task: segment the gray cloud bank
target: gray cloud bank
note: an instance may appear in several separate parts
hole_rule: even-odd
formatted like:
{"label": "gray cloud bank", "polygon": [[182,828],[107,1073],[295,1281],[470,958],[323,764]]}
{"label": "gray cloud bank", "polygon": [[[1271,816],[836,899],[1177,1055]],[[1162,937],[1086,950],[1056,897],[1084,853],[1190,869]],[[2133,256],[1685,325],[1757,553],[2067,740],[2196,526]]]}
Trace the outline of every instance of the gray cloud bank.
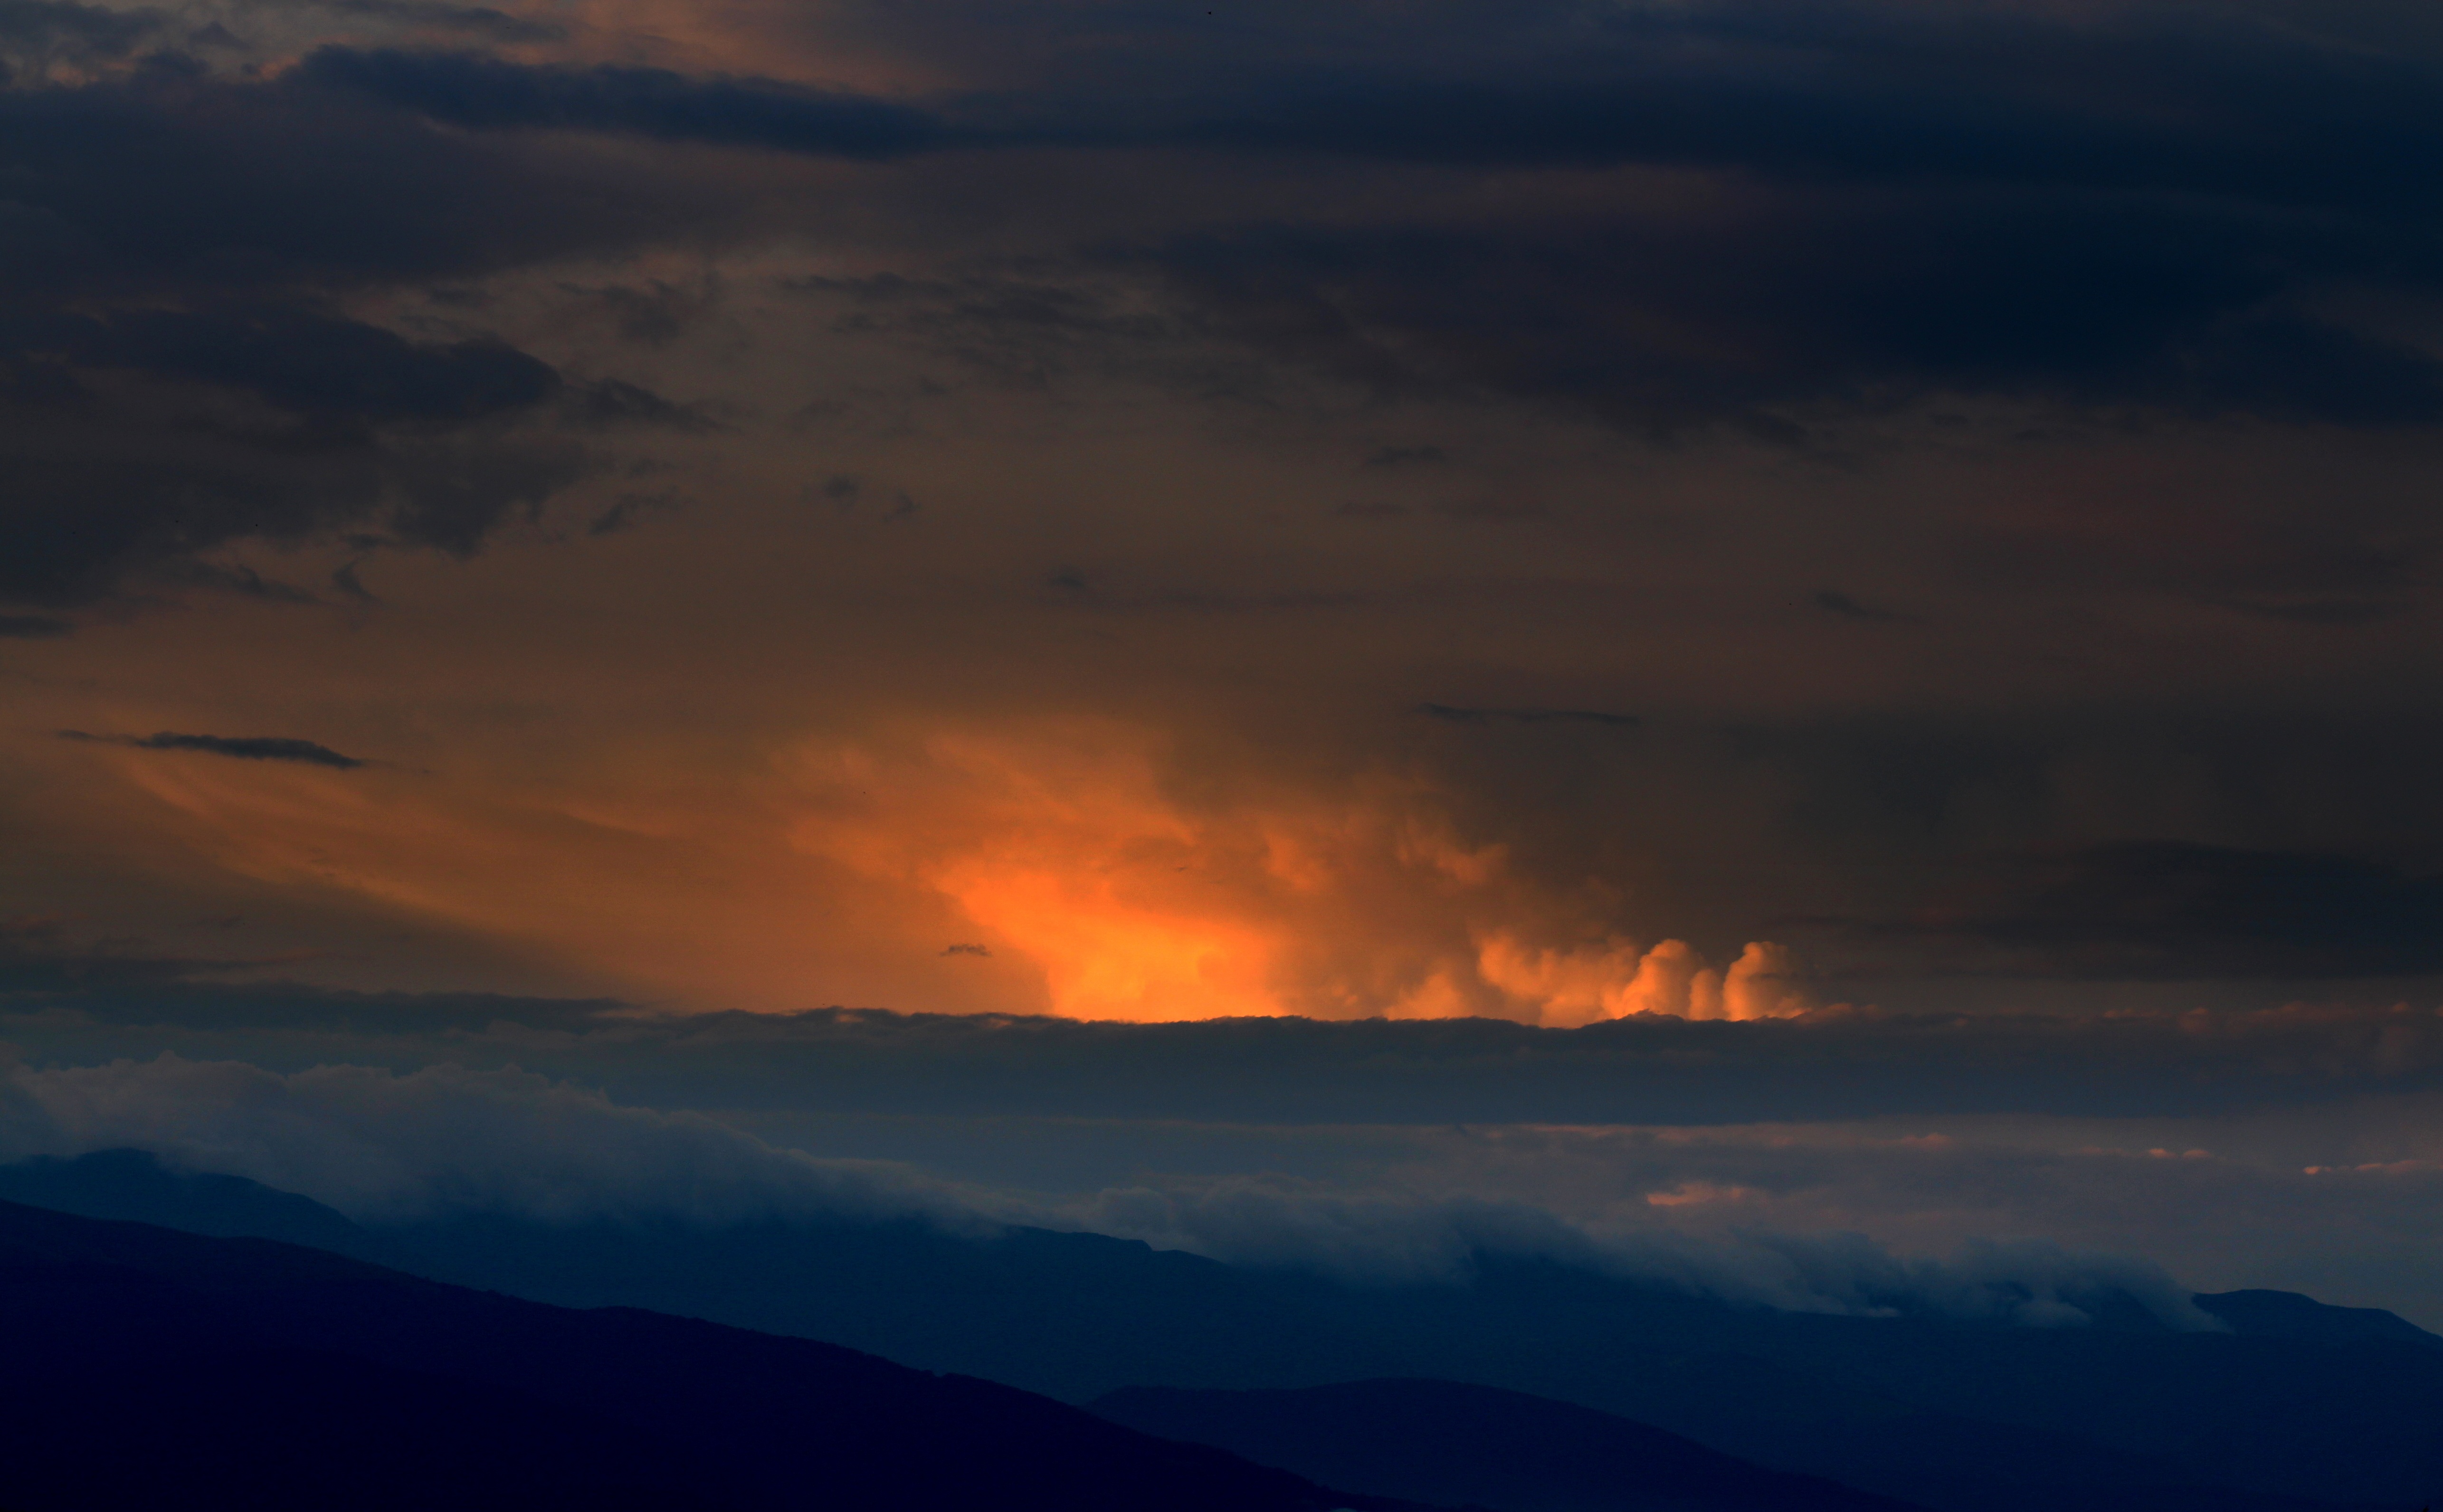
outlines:
{"label": "gray cloud bank", "polygon": [[0,1040],[13,1047],[7,1150],[64,1155],[126,1144],[303,1193],[372,1222],[451,1212],[719,1223],[824,1215],[1085,1229],[1245,1263],[1414,1282],[1462,1274],[1477,1252],[1536,1254],[1778,1306],[1852,1309],[1978,1306],[2002,1293],[1972,1278],[1997,1265],[2065,1307],[2101,1274],[2136,1295],[2156,1284],[2091,1257],[2143,1254],[2198,1290],[2270,1284],[2443,1319],[2433,1257],[2443,1252],[2443,1014],[2412,1007],[2074,1016],[1830,1011],[1749,1024],[1638,1017],[1569,1031],[1495,1021],[1234,1020],[1158,1026],[854,1011],[660,1017],[623,1004],[461,994],[365,994],[196,980],[215,965],[72,947],[57,929],[18,929]]}
{"label": "gray cloud bank", "polygon": [[920,1218],[953,1231],[983,1232],[1010,1222],[1109,1232],[1244,1264],[1312,1269],[1355,1281],[1431,1284],[1462,1278],[1476,1256],[1539,1257],[1725,1300],[1805,1311],[1874,1315],[1911,1313],[2035,1326],[2085,1326],[2111,1300],[2133,1299],[2170,1327],[2204,1331],[2217,1327],[2158,1266],[2036,1243],[1971,1245],[1950,1261],[1901,1259],[1861,1236],[1754,1233],[1706,1237],[1649,1223],[1582,1226],[1523,1203],[1353,1196],[1250,1180],[1171,1193],[1133,1187],[1062,1203],[945,1183],[900,1165],[822,1158],[776,1148],[703,1117],[617,1106],[598,1095],[527,1074],[435,1067],[401,1075],[365,1066],[323,1066],[285,1076],[245,1065],[163,1059],[73,1069],[9,1068],[0,1086],[0,1154],[20,1158],[132,1146],[187,1168],[238,1175],[307,1195],[377,1226],[482,1213],[554,1222],[817,1223]]}
{"label": "gray cloud bank", "polygon": [[1772,1023],[1708,1023],[1644,1014],[1570,1030],[1485,1019],[1425,1021],[1225,1020],[1160,1025],[828,1010],[791,1014],[642,1015],[615,1005],[465,995],[366,994],[175,981],[211,964],[66,948],[55,932],[28,931],[0,966],[17,983],[0,1034],[46,1058],[83,1060],[163,1051],[302,1066],[331,1055],[411,1067],[445,1060],[549,1071],[648,1105],[713,1108],[814,1107],[879,1114],[1178,1119],[1255,1123],[1727,1123],[1969,1112],[2145,1118],[2316,1104],[2361,1095],[2443,1091],[2443,1013],[2407,1006],[2098,1014],[1906,1014],[1835,1009]]}

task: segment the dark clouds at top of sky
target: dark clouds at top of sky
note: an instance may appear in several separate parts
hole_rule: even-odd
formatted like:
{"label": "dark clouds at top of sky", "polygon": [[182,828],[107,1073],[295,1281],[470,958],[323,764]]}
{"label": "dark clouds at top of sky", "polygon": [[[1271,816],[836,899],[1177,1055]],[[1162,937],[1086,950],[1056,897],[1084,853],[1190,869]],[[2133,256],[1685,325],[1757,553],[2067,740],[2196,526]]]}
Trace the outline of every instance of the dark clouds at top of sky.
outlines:
{"label": "dark clouds at top of sky", "polygon": [[[341,297],[404,279],[463,277],[644,233],[696,201],[678,181],[615,184],[612,165],[492,148],[311,88],[215,77],[171,57],[68,84],[21,80],[0,92],[9,185],[0,241],[10,277],[0,309],[0,427],[14,483],[0,516],[12,548],[0,560],[0,595],[23,604],[71,607],[115,593],[130,572],[184,561],[250,537],[291,541],[347,526],[399,544],[468,554],[504,521],[537,506],[582,472],[578,447],[532,425],[567,388],[550,366],[483,335],[422,341],[344,313]],[[67,34],[91,51],[123,55],[148,27],[89,8],[32,5],[0,17],[0,36],[46,44]],[[591,389],[567,392],[582,420],[600,409]]]}
{"label": "dark clouds at top of sky", "polygon": [[[1297,212],[1069,249],[1086,264],[1152,271],[1218,329],[1277,355],[1397,390],[1479,389],[1573,406],[1638,428],[1735,424],[1791,437],[1848,409],[1956,393],[2171,414],[2386,427],[2443,417],[2443,363],[2371,322],[2325,308],[2338,287],[2420,299],[2436,289],[2434,49],[2376,50],[2256,16],[2143,6],[2071,20],[2030,9],[1527,7],[1493,20],[1465,7],[1427,7],[1389,46],[1350,20],[1264,7],[1210,26],[1164,7],[1097,9],[1097,45],[1080,46],[1063,10],[963,88],[899,100],[763,79],[334,45],[266,79],[214,73],[180,52],[174,16],[25,0],[0,20],[20,54],[110,64],[81,83],[22,79],[0,95],[10,148],[7,417],[18,471],[5,592],[22,604],[69,605],[111,592],[126,570],[258,535],[279,539],[377,519],[396,541],[462,553],[575,477],[572,456],[500,423],[535,404],[549,377],[530,357],[479,341],[419,345],[321,311],[331,292],[496,269],[753,224],[752,191],[572,147],[586,132],[875,159],[965,149],[1086,155],[1129,150],[1371,158],[1474,171],[1644,166],[1727,174],[1708,204],[1627,191],[1496,217],[1419,209],[1357,224]],[[91,381],[110,374],[253,394],[285,421],[249,426],[161,414]],[[417,15],[508,41],[487,13]],[[1013,23],[948,8],[980,39]]]}
{"label": "dark clouds at top of sky", "polygon": [[[1615,203],[1487,221],[1275,222],[1105,250],[1153,266],[1246,339],[1385,385],[1460,383],[1578,403],[1630,425],[1765,424],[1777,406],[1886,404],[1946,392],[2301,422],[2413,425],[2443,415],[2443,367],[2419,349],[2311,307],[2337,282],[2432,290],[2440,270],[2428,245],[2443,137],[2425,109],[2442,77],[2432,58],[2379,54],[2263,26],[2144,9],[2103,22],[1848,8],[1833,15],[1710,6],[1555,23],[1558,8],[1504,15],[1505,50],[1366,64],[1299,58],[1300,27],[1275,12],[1256,21],[1281,53],[1130,51],[1125,24],[1085,75],[922,106],[744,79],[687,80],[667,71],[523,65],[470,55],[324,49],[293,75],[471,126],[573,127],[842,155],[898,155],[946,148],[1186,149],[1382,159],[1471,169],[1656,167],[1728,172],[1743,187],[1705,212]],[[1480,34],[1481,22],[1447,17],[1450,42]]]}
{"label": "dark clouds at top of sky", "polygon": [[[1355,10],[1336,17],[1285,7],[1242,8],[1225,27],[1193,27],[1193,8],[1149,6],[1030,12],[1024,22],[1054,54],[1035,75],[977,80],[985,88],[896,100],[747,77],[689,79],[665,68],[517,64],[477,54],[328,47],[307,59],[297,79],[356,89],[458,124],[597,129],[859,156],[963,146],[1200,146],[1505,166],[1670,164],[1737,168],[1770,177],[1862,181],[1927,179],[2203,193],[2266,203],[2356,204],[2390,211],[2431,211],[2443,143],[2426,107],[2438,80],[2433,52],[2381,51],[2224,9],[2125,6],[2077,18],[2026,9],[1845,6],[1802,11],[1752,4],[1607,9],[1546,4],[1506,8],[1415,7],[1394,36]],[[979,8],[916,7],[907,16],[957,52],[946,12]]]}

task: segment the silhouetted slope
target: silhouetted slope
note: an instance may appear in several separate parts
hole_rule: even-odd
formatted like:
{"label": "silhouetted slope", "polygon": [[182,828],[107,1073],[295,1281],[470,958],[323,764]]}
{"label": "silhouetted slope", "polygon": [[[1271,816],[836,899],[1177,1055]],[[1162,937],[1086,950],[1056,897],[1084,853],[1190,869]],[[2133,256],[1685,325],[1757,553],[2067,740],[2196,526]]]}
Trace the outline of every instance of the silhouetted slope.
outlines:
{"label": "silhouetted slope", "polygon": [[[1540,1263],[1486,1261],[1468,1286],[1345,1285],[1313,1275],[1251,1270],[1100,1236],[1017,1229],[988,1240],[955,1237],[916,1223],[850,1226],[546,1225],[488,1217],[365,1232],[388,1265],[436,1278],[576,1306],[634,1305],[850,1345],[928,1369],[959,1371],[1080,1401],[1134,1384],[1212,1388],[1301,1387],[1367,1378],[1430,1377],[1499,1386],[1609,1412],[1778,1469],[1816,1474],[1950,1512],[2155,1512],[2208,1486],[2217,1512],[2268,1512],[2307,1499],[2415,1506],[2443,1491],[2443,1355],[2431,1337],[2385,1316],[2250,1292],[2201,1299],[2235,1334],[2172,1335],[2133,1306],[2095,1329],[2027,1330],[1910,1319],[1833,1318],[1741,1307]],[[196,1193],[214,1179],[160,1174]],[[267,1189],[212,1186],[224,1197]]]}
{"label": "silhouetted slope", "polygon": [[1300,1387],[1368,1378],[1429,1377],[1504,1387],[1613,1412],[1777,1469],[1814,1474],[1951,1512],[2182,1512],[2178,1498],[2210,1489],[2218,1512],[2268,1512],[2303,1502],[2416,1504],[2443,1491],[2443,1352],[2395,1340],[2339,1343],[2133,1326],[2049,1330],[1787,1313],[1730,1304],[1539,1262],[1485,1260],[1468,1285],[1351,1285],[1307,1274],[1253,1270],[1100,1236],[1016,1230],[987,1240],[954,1237],[915,1223],[824,1227],[544,1226],[505,1219],[472,1219],[381,1234],[403,1267],[574,1304],[631,1303],[849,1344],[925,1367],[980,1375],[1080,1401],[1132,1384],[1208,1388]]}
{"label": "silhouetted slope", "polygon": [[0,1336],[7,1347],[0,1498],[37,1512],[142,1504],[257,1509],[346,1506],[773,1508],[1181,1509],[1185,1512],[1313,1512],[1377,1505],[1208,1448],[1152,1439],[1053,1401],[983,1380],[924,1374],[846,1349],[631,1310],[583,1313],[426,1282],[327,1254],[264,1241],[208,1238],[0,1203]]}
{"label": "silhouetted slope", "polygon": [[366,1232],[342,1214],[312,1199],[234,1175],[171,1171],[149,1152],[119,1148],[66,1159],[44,1157],[0,1166],[0,1199],[100,1219],[138,1222],[206,1235],[272,1239],[369,1259],[375,1244]]}
{"label": "silhouetted slope", "polygon": [[2195,1303],[2242,1336],[2343,1344],[2372,1341],[2408,1343],[2443,1351],[2443,1339],[2382,1309],[2344,1307],[2324,1303],[2301,1294],[2272,1290],[2241,1290],[2195,1296]]}
{"label": "silhouetted slope", "polygon": [[351,1508],[353,1512],[411,1512],[443,1506],[578,1512],[660,1512],[661,1508],[742,1509],[747,1504],[726,1487],[719,1467],[637,1425],[598,1419],[458,1378],[395,1370],[345,1356],[250,1345],[147,1299],[105,1304],[92,1293],[65,1300],[47,1290],[31,1315],[12,1299],[0,1306],[8,1330],[8,1371],[0,1376],[0,1488],[27,1512],[156,1507]]}
{"label": "silhouetted slope", "polygon": [[1908,1512],[1907,1504],[1819,1479],[1767,1471],[1673,1434],[1570,1404],[1483,1387],[1431,1380],[1386,1380],[1295,1390],[1224,1392],[1132,1389],[1093,1402],[1096,1413],[1148,1433],[1228,1448],[1246,1457],[1356,1490],[1479,1503],[1512,1512]]}

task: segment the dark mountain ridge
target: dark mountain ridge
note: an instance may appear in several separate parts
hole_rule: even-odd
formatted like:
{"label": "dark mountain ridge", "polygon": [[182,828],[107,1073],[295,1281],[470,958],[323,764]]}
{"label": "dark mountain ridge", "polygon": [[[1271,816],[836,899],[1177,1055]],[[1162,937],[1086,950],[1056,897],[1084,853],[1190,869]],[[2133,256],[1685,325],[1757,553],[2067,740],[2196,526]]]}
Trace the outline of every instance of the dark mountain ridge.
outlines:
{"label": "dark mountain ridge", "polygon": [[429,1282],[333,1255],[268,1241],[204,1237],[0,1202],[0,1327],[10,1367],[0,1378],[0,1503],[41,1512],[156,1504],[271,1512],[332,1507],[651,1508],[741,1512],[818,1503],[827,1508],[1038,1508],[1045,1512],[1131,1512],[1148,1505],[1208,1512],[1394,1512],[1393,1503],[1333,1492],[1212,1448],[1153,1439],[1055,1401],[985,1380],[931,1375],[836,1346],[634,1310],[577,1311]]}
{"label": "dark mountain ridge", "polygon": [[602,1224],[560,1230],[509,1219],[471,1218],[386,1233],[403,1268],[576,1304],[636,1304],[846,1343],[929,1368],[958,1370],[1082,1401],[1129,1385],[1247,1389],[1410,1376],[1473,1382],[1569,1401],[1680,1433],[1736,1457],[1958,1512],[2182,1512],[2163,1487],[2213,1488],[2219,1512],[2306,1503],[2419,1503],[2443,1488],[2443,1351],[2423,1339],[2340,1340],[2112,1328],[2036,1329],[1776,1312],[1631,1284],[1551,1263],[1483,1257],[1466,1285],[1352,1285],[1308,1274],[1254,1270],[1094,1235],[1016,1230],[983,1240],[948,1236],[918,1223],[701,1229]]}
{"label": "dark mountain ridge", "polygon": [[2443,1489],[2443,1342],[2389,1314],[2329,1307],[2284,1293],[2230,1293],[2197,1299],[2232,1332],[2175,1334],[2133,1303],[2096,1327],[2043,1329],[1789,1313],[1730,1304],[1552,1264],[1485,1257],[1466,1285],[1351,1285],[1304,1274],[1248,1269],[1095,1235],[1017,1229],[987,1239],[953,1237],[920,1223],[554,1226],[499,1216],[350,1231],[349,1245],[417,1274],[577,1306],[632,1305],[845,1344],[928,1369],[962,1372],[1082,1402],[1124,1387],[1214,1389],[1303,1388],[1378,1378],[1433,1378],[1523,1392],[1634,1420],[1776,1470],[1814,1475],[1950,1512],[2292,1512],[2350,1503],[2415,1507]]}
{"label": "dark mountain ridge", "polygon": [[2334,1343],[2379,1341],[2443,1350],[2443,1339],[2384,1309],[2335,1306],[2298,1293],[2263,1289],[2250,1289],[2195,1296],[2196,1305],[2241,1336]]}
{"label": "dark mountain ridge", "polygon": [[71,1158],[44,1157],[0,1166],[0,1200],[96,1218],[144,1223],[209,1236],[270,1239],[370,1259],[380,1247],[366,1230],[327,1205],[240,1176],[172,1170],[148,1151],[114,1148]]}
{"label": "dark mountain ridge", "polygon": [[1136,1388],[1111,1394],[1089,1405],[1099,1415],[1158,1436],[1224,1448],[1255,1460],[1380,1494],[1414,1494],[1417,1487],[1508,1512],[1909,1512],[1907,1504],[1817,1478],[1764,1470],[1674,1434],[1563,1402],[1478,1386],[1429,1380],[1383,1380],[1292,1390],[1223,1392]]}

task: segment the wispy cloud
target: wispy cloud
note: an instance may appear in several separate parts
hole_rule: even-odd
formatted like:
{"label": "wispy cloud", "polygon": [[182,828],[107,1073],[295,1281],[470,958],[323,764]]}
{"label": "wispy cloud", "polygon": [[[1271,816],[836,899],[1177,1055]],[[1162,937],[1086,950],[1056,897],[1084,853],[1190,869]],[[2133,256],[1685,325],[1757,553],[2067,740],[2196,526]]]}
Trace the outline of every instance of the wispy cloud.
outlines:
{"label": "wispy cloud", "polygon": [[366,760],[347,756],[318,743],[299,738],[262,737],[234,738],[162,731],[150,736],[102,735],[68,730],[60,732],[60,738],[145,750],[199,752],[246,760],[290,762],[351,771],[370,765]]}

